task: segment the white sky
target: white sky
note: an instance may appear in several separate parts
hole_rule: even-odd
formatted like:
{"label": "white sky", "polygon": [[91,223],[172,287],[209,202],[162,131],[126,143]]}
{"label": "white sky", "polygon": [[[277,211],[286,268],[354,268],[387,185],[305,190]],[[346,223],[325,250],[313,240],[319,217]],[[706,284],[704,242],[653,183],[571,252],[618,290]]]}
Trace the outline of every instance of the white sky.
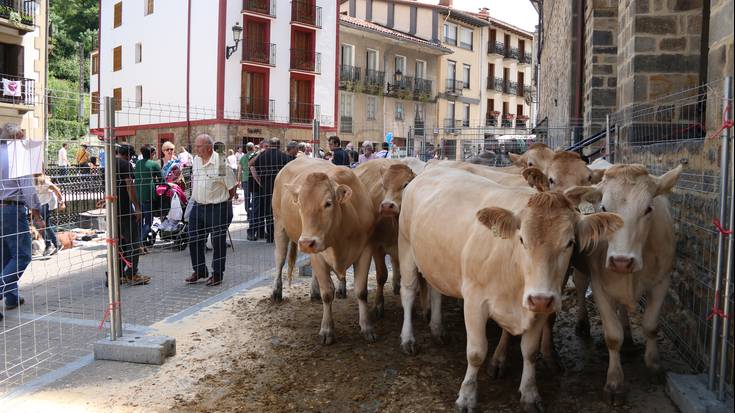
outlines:
{"label": "white sky", "polygon": [[[529,0],[453,0],[453,7],[462,10],[474,12],[478,12],[480,8],[485,7],[489,8],[489,13],[493,17],[521,28],[530,32],[535,32],[535,27],[538,23],[538,15]],[[439,0],[418,0],[422,2],[432,4],[438,4]]]}

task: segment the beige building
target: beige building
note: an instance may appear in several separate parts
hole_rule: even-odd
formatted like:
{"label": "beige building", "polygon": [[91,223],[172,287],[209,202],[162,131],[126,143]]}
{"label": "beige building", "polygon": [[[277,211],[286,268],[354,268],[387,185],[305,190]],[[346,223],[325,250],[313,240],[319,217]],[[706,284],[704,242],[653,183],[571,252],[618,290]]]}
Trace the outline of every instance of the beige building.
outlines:
{"label": "beige building", "polygon": [[46,36],[45,27],[46,15],[45,2],[21,0],[7,0],[0,3],[0,78],[2,82],[0,93],[0,125],[11,121],[20,124],[26,135],[32,139],[42,140],[45,136],[43,94],[45,87],[46,47],[45,40]]}
{"label": "beige building", "polygon": [[[451,0],[441,0],[435,5],[408,0],[342,0],[339,13],[391,31],[402,33],[414,39],[432,43],[450,51],[439,54],[434,85],[436,103],[425,109],[434,109],[435,125],[426,128],[426,141],[429,146],[441,148],[443,156],[451,159],[468,157],[480,150],[486,140],[501,135],[524,133],[528,130],[532,89],[531,85],[532,75],[533,38],[532,34],[492,18],[486,8],[476,13],[453,9]],[[343,23],[340,29],[340,36],[350,36]],[[354,109],[340,104],[340,109]],[[413,48],[407,41],[405,47]]]}
{"label": "beige building", "polygon": [[439,83],[440,57],[452,51],[436,43],[373,23],[345,15],[340,15],[340,107],[339,130],[341,139],[359,145],[364,141],[382,142],[388,133],[393,134],[393,143],[398,146],[400,153],[414,155],[425,149],[422,145],[426,135],[431,135],[439,123],[437,119],[437,96],[442,87]]}

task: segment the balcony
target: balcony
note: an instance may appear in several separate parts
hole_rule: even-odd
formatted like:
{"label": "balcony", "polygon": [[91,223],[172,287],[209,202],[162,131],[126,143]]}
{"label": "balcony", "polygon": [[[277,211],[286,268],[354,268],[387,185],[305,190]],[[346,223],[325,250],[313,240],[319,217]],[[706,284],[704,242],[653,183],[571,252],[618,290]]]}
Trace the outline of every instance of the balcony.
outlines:
{"label": "balcony", "polygon": [[496,82],[500,81],[499,85],[496,83],[496,87],[500,86],[500,90],[498,91],[503,91],[501,92],[507,94],[516,95],[517,93],[517,83],[506,79],[500,79],[496,78]]}
{"label": "balcony", "polygon": [[274,120],[275,105],[275,101],[263,98],[241,97],[241,119],[264,120]]}
{"label": "balcony", "polygon": [[516,84],[516,95],[520,97],[523,97],[531,94],[531,90],[530,86],[525,85],[521,84]]}
{"label": "balcony", "polygon": [[291,22],[306,25],[313,27],[320,28],[322,27],[322,8],[310,1],[300,0],[293,0],[291,10]]}
{"label": "balcony", "polygon": [[271,43],[251,42],[245,42],[243,46],[243,53],[242,58],[243,62],[262,64],[273,66],[275,66],[276,56],[276,45]]}
{"label": "balcony", "polygon": [[385,74],[383,71],[379,71],[371,69],[366,69],[365,76],[363,82],[364,88],[364,92],[372,94],[377,94],[382,93],[384,82]]}
{"label": "balcony", "polygon": [[0,25],[12,28],[23,34],[34,31],[35,29],[35,12],[34,14],[35,1],[19,0],[0,0]]}
{"label": "balcony", "polygon": [[453,95],[461,95],[464,88],[464,82],[460,80],[452,79],[454,78],[450,78],[445,80],[445,90],[446,94]]}
{"label": "balcony", "polygon": [[488,54],[493,54],[501,56],[505,56],[505,47],[504,43],[498,42],[494,42],[496,43],[489,42],[488,45]]}
{"label": "balcony", "polygon": [[321,53],[315,52],[313,50],[297,49],[290,49],[290,69],[304,71],[314,73],[321,73]]}
{"label": "balcony", "polygon": [[514,60],[519,60],[520,56],[519,51],[517,48],[504,47],[505,51],[503,57],[505,61]]}
{"label": "balcony", "polygon": [[419,78],[414,78],[414,92],[418,98],[422,99],[426,99],[431,98],[432,94],[432,81],[427,79]]}
{"label": "balcony", "polygon": [[352,116],[340,116],[340,133],[352,133],[353,129]]}
{"label": "balcony", "polygon": [[527,129],[527,122],[528,118],[526,116],[520,115],[519,115],[515,121],[515,128],[518,129]]}
{"label": "balcony", "polygon": [[361,71],[359,67],[343,65],[340,65],[340,88],[349,90],[353,90],[356,84],[360,81],[360,77]]}
{"label": "balcony", "polygon": [[458,120],[453,118],[445,118],[444,121],[444,129],[445,133],[449,133],[454,134],[459,133],[460,130],[462,126],[462,120]]}
{"label": "balcony", "polygon": [[4,87],[5,90],[0,95],[0,107],[9,107],[6,105],[12,105],[12,108],[22,112],[26,112],[32,110],[35,103],[35,80],[11,75],[0,74],[0,79],[9,81],[7,86]]}
{"label": "balcony", "polygon": [[526,52],[520,53],[519,51],[519,62],[520,64],[529,65],[532,63],[532,57],[531,53]]}
{"label": "balcony", "polygon": [[487,114],[486,115],[485,126],[488,127],[497,127],[498,125],[498,120],[499,112],[491,112]]}
{"label": "balcony", "polygon": [[276,0],[243,0],[243,12],[249,12],[258,14],[263,15],[267,15],[271,17],[276,17]]}
{"label": "balcony", "polygon": [[310,103],[304,103],[291,101],[289,104],[289,122],[294,123],[311,124],[314,119],[320,116],[320,106]]}
{"label": "balcony", "polygon": [[503,91],[504,82],[502,78],[495,78],[491,77],[487,79],[487,90],[491,90],[502,93]]}
{"label": "balcony", "polygon": [[515,115],[513,114],[509,114],[505,113],[502,115],[501,122],[501,127],[508,128],[509,128],[513,126],[513,122]]}
{"label": "balcony", "polygon": [[408,98],[412,95],[414,86],[413,81],[413,77],[405,76],[399,73],[396,73],[391,81],[387,85],[387,93],[394,96],[398,96],[402,98]]}

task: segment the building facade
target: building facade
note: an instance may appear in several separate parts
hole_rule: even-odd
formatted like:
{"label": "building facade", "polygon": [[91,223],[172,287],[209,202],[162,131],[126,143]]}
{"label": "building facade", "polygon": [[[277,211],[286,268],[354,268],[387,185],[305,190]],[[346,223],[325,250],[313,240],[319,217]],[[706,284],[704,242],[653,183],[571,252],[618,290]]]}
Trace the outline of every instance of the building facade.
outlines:
{"label": "building facade", "polygon": [[[337,83],[337,12],[331,0],[222,0],[202,2],[189,0],[183,6],[177,2],[146,0],[101,0],[99,48],[92,55],[91,95],[94,103],[106,96],[115,97],[117,135],[139,143],[161,143],[168,140],[187,145],[200,133],[206,132],[232,147],[277,136],[283,140],[312,140],[313,119],[320,121],[320,138],[336,131]],[[100,104],[93,103],[90,130],[100,134],[105,121]],[[241,29],[240,41],[235,43],[235,25]]]}
{"label": "building facade", "polygon": [[[426,42],[446,50],[436,56],[436,68],[432,68],[432,104],[413,109],[434,111],[423,115],[425,129],[421,141],[431,148],[440,149],[442,156],[452,159],[460,159],[480,150],[486,140],[507,134],[526,133],[529,123],[532,68],[531,61],[534,45],[532,34],[492,18],[486,8],[475,13],[454,9],[451,0],[442,0],[436,5],[407,0],[342,0],[339,12],[348,17],[411,38],[403,40],[406,48],[415,48],[415,41]],[[403,76],[402,60],[386,61],[383,90],[388,91],[391,86],[389,81],[400,71]],[[395,113],[390,101],[384,100],[387,113]],[[409,77],[416,77],[418,68],[411,66],[408,70]],[[342,37],[350,30],[343,25],[340,29]],[[384,127],[381,136],[392,131]]]}
{"label": "building facade", "polygon": [[10,122],[18,123],[29,138],[39,140],[45,139],[45,119],[43,93],[46,87],[46,2],[7,0],[0,2],[0,78],[2,82],[0,94],[0,125]]}

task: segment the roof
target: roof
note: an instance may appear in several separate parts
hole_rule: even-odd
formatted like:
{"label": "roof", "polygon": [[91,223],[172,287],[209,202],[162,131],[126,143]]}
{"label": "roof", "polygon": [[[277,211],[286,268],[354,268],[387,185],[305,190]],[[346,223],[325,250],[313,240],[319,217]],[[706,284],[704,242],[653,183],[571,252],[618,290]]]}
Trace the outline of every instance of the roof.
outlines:
{"label": "roof", "polygon": [[497,19],[488,15],[483,15],[479,13],[470,13],[479,18],[485,20],[490,23],[490,27],[498,27],[504,30],[515,34],[521,36],[531,39],[533,38],[533,33],[527,31],[518,27]]}
{"label": "roof", "polygon": [[481,18],[475,13],[463,11],[460,10],[439,5],[432,6],[437,9],[439,13],[447,15],[449,18],[468,24],[478,27],[489,26],[489,22],[482,18]]}
{"label": "roof", "polygon": [[340,14],[340,24],[344,26],[351,27],[360,30],[375,33],[379,35],[413,43],[417,45],[430,48],[446,53],[452,53],[451,49],[442,46],[438,43],[433,42],[399,31],[371,22],[349,16],[345,14]]}

